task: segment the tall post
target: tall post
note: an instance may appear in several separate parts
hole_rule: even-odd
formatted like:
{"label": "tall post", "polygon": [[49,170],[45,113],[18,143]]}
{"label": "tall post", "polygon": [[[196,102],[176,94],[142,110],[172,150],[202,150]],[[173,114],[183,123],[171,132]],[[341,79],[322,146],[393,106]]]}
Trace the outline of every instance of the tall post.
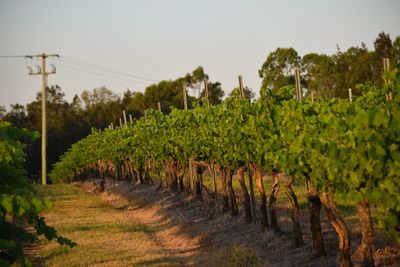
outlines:
{"label": "tall post", "polygon": [[295,81],[296,93],[296,97],[298,101],[301,101],[302,99],[302,91],[300,79],[300,72],[299,68],[295,68]]}
{"label": "tall post", "polygon": [[[383,58],[383,71],[385,72],[390,71],[390,59],[388,58]],[[386,97],[387,101],[392,101],[393,99],[392,91],[390,89],[387,94],[386,92]],[[386,78],[385,79],[384,77],[384,81],[387,86],[389,82]]]}
{"label": "tall post", "polygon": [[255,202],[254,191],[254,187],[252,175],[250,167],[250,164],[248,164],[247,169],[248,167],[249,184],[250,188],[250,192],[251,198],[250,197],[251,203],[251,211],[252,215],[253,223],[256,224],[256,211]]}
{"label": "tall post", "polygon": [[312,91],[311,94],[311,101],[314,102],[314,91]]}
{"label": "tall post", "polygon": [[[252,217],[253,222],[256,223],[255,201],[254,189],[253,178],[251,174],[250,165],[248,164],[247,166],[248,170],[248,174],[250,190],[250,205]],[[240,98],[242,99],[244,98],[244,94],[243,79],[241,74],[238,78],[239,78],[239,84],[240,94]]]}
{"label": "tall post", "polygon": [[46,153],[47,147],[47,112],[46,89],[47,85],[46,72],[45,54],[43,54],[41,58],[41,63],[42,85],[42,144],[41,148],[42,152],[42,185],[46,185],[47,183],[47,157]]}
{"label": "tall post", "polygon": [[127,126],[127,119],[125,110],[123,110],[123,117],[125,126]]}
{"label": "tall post", "polygon": [[161,103],[159,102],[157,102],[157,105],[159,112],[162,112],[161,107]]}
{"label": "tall post", "polygon": [[183,95],[184,105],[184,109],[187,110],[188,108],[187,97],[187,93],[186,84],[184,84],[183,87]]}
{"label": "tall post", "polygon": [[210,106],[209,99],[208,83],[208,79],[206,77],[204,80],[205,94],[207,108],[208,107]]}
{"label": "tall post", "polygon": [[111,130],[114,130],[113,122],[111,122],[110,127]]}
{"label": "tall post", "polygon": [[243,81],[242,75],[239,75],[238,80],[239,78],[239,82],[240,98],[244,99],[242,98],[244,98],[244,94]]}
{"label": "tall post", "polygon": [[122,124],[122,120],[123,119],[119,118],[119,123],[122,128],[123,122]]}
{"label": "tall post", "polygon": [[132,115],[130,113],[129,115],[129,120],[132,125],[133,122]]}
{"label": "tall post", "polygon": [[56,72],[55,67],[53,67],[51,72],[46,72],[46,57],[59,57],[59,55],[55,54],[48,55],[44,53],[37,55],[27,55],[24,57],[33,59],[32,58],[36,57],[41,59],[41,66],[40,71],[34,73],[30,70],[29,75],[41,75],[42,77],[42,116],[42,131],[41,135],[42,139],[41,148],[42,170],[42,174],[41,181],[42,185],[47,185],[47,156],[46,152],[47,148],[47,106],[46,100],[47,76],[50,74],[55,74]]}
{"label": "tall post", "polygon": [[348,90],[349,97],[349,101],[352,102],[352,90],[350,87]]}

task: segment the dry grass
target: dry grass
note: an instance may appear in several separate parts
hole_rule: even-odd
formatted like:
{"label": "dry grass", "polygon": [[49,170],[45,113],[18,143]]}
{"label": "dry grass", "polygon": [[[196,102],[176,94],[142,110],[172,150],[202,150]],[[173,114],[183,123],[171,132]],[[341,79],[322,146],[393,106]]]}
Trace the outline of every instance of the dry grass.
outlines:
{"label": "dry grass", "polygon": [[[257,256],[254,251],[244,246],[236,246],[213,249],[206,247],[200,247],[202,236],[193,226],[183,223],[174,211],[178,212],[176,208],[172,208],[174,213],[165,212],[166,207],[148,198],[149,194],[143,194],[145,188],[140,191],[133,192],[124,184],[110,188],[107,192],[97,195],[86,193],[93,190],[91,183],[80,185],[84,189],[71,185],[54,185],[43,187],[37,186],[38,195],[44,197],[50,197],[54,204],[53,208],[43,213],[49,225],[54,226],[60,234],[77,242],[78,246],[72,249],[44,240],[37,245],[26,249],[35,266],[186,266],[190,265],[207,266],[264,266]],[[150,192],[154,190],[149,188]]]}
{"label": "dry grass", "polygon": [[169,257],[169,253],[153,238],[152,226],[133,220],[123,212],[113,207],[96,196],[87,194],[72,185],[52,185],[44,188],[39,186],[38,191],[43,195],[49,196],[53,199],[54,207],[43,214],[46,218],[48,224],[53,226],[63,235],[77,242],[78,246],[72,249],[59,245],[54,242],[42,241],[40,245],[33,248],[29,252],[35,264],[46,266],[136,266],[144,265],[159,266],[181,266],[181,260]]}

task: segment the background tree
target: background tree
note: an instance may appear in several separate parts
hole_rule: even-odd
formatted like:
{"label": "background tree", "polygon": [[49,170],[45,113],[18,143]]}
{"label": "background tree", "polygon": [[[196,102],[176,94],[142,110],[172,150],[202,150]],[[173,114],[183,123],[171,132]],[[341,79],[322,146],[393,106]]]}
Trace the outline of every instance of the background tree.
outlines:
{"label": "background tree", "polygon": [[[251,88],[247,87],[244,87],[243,89],[244,97],[248,99],[253,99],[255,95]],[[240,89],[241,88],[237,87],[233,89],[229,95],[230,96],[236,97],[240,97]]]}
{"label": "background tree", "polygon": [[331,57],[324,54],[311,53],[305,55],[302,59],[302,65],[305,72],[305,82],[307,90],[307,94],[310,94],[313,90],[317,96],[326,97],[333,97],[334,93],[331,89],[335,87],[335,81],[334,77],[335,67],[335,63]]}
{"label": "background tree", "polygon": [[287,85],[294,83],[294,70],[296,67],[300,67],[301,59],[296,50],[290,47],[291,48],[278,48],[273,52],[269,54],[266,60],[263,64],[260,70],[258,72],[261,79],[262,77],[262,86],[261,90],[269,89],[270,90],[275,90]]}
{"label": "background tree", "polygon": [[[216,105],[221,103],[222,102],[222,98],[225,94],[223,90],[220,82],[212,82],[208,81],[208,87],[209,101],[211,105]],[[205,97],[205,88],[203,88],[200,95],[200,99]]]}

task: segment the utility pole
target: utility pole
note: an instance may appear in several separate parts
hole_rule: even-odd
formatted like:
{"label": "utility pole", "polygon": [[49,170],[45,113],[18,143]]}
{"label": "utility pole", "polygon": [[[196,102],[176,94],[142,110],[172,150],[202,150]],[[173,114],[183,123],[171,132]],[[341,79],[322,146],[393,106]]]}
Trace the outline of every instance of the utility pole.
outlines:
{"label": "utility pole", "polygon": [[46,153],[47,145],[47,119],[46,98],[47,76],[50,74],[55,74],[56,70],[53,65],[51,72],[46,72],[46,57],[59,57],[59,54],[51,54],[49,55],[44,53],[37,55],[27,55],[24,57],[33,59],[34,58],[41,58],[41,68],[38,68],[38,72],[33,72],[31,68],[29,68],[29,75],[42,75],[42,143],[41,147],[42,157],[42,185],[47,185],[47,157]]}

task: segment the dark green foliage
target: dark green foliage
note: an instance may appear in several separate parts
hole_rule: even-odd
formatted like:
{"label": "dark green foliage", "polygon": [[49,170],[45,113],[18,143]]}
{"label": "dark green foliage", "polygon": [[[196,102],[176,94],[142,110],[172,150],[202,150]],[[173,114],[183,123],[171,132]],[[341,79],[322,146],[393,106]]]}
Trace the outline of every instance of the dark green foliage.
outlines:
{"label": "dark green foliage", "polygon": [[[56,239],[58,243],[72,247],[77,244],[68,239],[57,235],[57,233],[55,229],[46,225],[44,218],[38,215],[44,209],[50,207],[51,203],[34,197],[34,191],[25,175],[23,164],[25,157],[23,150],[24,146],[19,140],[22,138],[36,138],[38,134],[34,134],[25,130],[21,130],[4,121],[0,121],[0,224],[0,253],[1,257],[0,264],[7,266],[17,262],[22,265],[29,266],[30,264],[29,260],[24,256],[22,247],[24,243],[32,243],[36,241],[39,235],[43,235],[49,240]],[[34,233],[27,232],[24,225],[32,225],[35,231]]]}

